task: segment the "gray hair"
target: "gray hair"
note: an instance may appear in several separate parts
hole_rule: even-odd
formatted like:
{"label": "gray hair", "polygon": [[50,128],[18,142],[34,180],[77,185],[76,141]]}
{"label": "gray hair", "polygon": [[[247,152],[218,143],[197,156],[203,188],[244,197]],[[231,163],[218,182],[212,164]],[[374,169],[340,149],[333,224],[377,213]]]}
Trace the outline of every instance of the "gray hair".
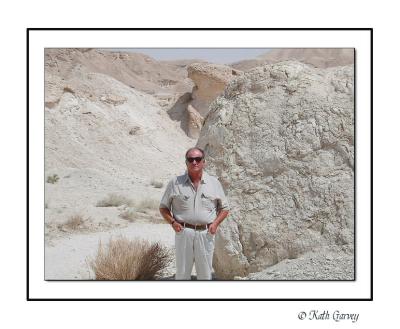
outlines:
{"label": "gray hair", "polygon": [[205,154],[204,150],[198,147],[191,147],[193,148],[189,148],[186,152],[185,157],[187,160],[188,153],[193,150],[197,150],[201,152],[202,153],[202,157],[205,158]]}

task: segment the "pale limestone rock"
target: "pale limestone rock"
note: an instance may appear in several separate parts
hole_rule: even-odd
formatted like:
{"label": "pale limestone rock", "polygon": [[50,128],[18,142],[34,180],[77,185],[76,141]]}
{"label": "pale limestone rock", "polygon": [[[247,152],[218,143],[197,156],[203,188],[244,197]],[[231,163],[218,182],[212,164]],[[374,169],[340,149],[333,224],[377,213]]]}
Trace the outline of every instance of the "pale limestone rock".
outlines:
{"label": "pale limestone rock", "polygon": [[230,216],[221,226],[217,237],[214,264],[217,277],[232,278],[263,270],[285,259],[296,258],[309,251],[324,247],[340,247],[352,253],[354,234],[354,134],[353,66],[348,66],[324,69],[316,69],[298,62],[284,62],[253,69],[229,83],[224,92],[211,106],[197,145],[204,148],[207,154],[209,172],[218,176],[225,189],[232,207]]}
{"label": "pale limestone rock", "polygon": [[[145,181],[151,181],[154,177],[168,180],[174,172],[179,173],[185,169],[183,158],[185,150],[193,145],[193,141],[172,121],[166,111],[162,110],[157,101],[153,96],[131,87],[107,74],[93,72],[103,53],[90,51],[86,52],[60,49],[52,51],[46,55],[45,90],[45,140],[46,156],[45,160],[46,172],[71,168],[81,169],[90,168],[122,184],[135,178]],[[117,65],[109,61],[109,53],[102,59],[109,72],[119,72]],[[121,60],[132,59],[131,54],[122,54]],[[83,63],[92,57],[96,62],[89,65]],[[119,65],[125,67],[124,62]]]}
{"label": "pale limestone rock", "polygon": [[197,139],[199,136],[200,131],[204,121],[204,119],[196,110],[193,106],[189,104],[187,107],[188,115],[188,135],[189,137]]}
{"label": "pale limestone rock", "polygon": [[[222,65],[203,63],[194,63],[188,66],[188,77],[193,80],[195,86],[193,87],[190,104],[191,108],[187,111],[192,114],[194,109],[203,118],[207,115],[210,105],[223,91],[230,80],[235,77],[241,74],[241,72],[230,67]],[[201,128],[200,124],[197,129],[190,127],[191,132],[189,136],[198,136]]]}
{"label": "pale limestone rock", "polygon": [[188,129],[189,116],[188,114],[187,107],[191,99],[191,92],[187,92],[181,96],[176,100],[174,104],[167,112],[170,118],[174,121],[178,123],[179,123],[181,129],[189,136]]}
{"label": "pale limestone rock", "polygon": [[193,80],[195,85],[192,92],[192,99],[191,104],[204,118],[208,111],[209,106],[214,99],[221,94],[230,80],[240,74],[240,71],[234,70],[228,66],[222,65],[202,63],[193,63],[188,68],[188,77]]}

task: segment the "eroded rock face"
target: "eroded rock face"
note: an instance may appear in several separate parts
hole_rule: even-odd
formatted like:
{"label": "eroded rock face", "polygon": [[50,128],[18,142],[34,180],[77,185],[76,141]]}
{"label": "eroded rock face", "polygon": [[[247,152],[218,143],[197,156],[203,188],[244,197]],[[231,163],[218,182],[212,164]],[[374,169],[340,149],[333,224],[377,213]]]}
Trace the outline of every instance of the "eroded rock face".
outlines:
{"label": "eroded rock face", "polygon": [[194,109],[192,105],[189,104],[187,107],[188,117],[188,136],[192,138],[198,138],[199,136],[200,131],[204,121],[203,117],[201,117],[199,113]]}
{"label": "eroded rock face", "polygon": [[[188,66],[188,77],[193,81],[195,85],[193,88],[190,102],[187,107],[187,111],[186,115],[190,118],[188,129],[188,136],[194,138],[198,138],[202,126],[202,122],[209,110],[210,105],[224,90],[229,81],[233,78],[241,74],[241,72],[224,65],[211,64],[205,63],[195,63]],[[190,125],[193,121],[194,116],[196,119],[196,125]]]}
{"label": "eroded rock face", "polygon": [[324,69],[317,69],[298,62],[284,62],[253,69],[231,82],[225,90],[224,95],[218,98],[211,106],[197,145],[205,149],[208,161],[208,172],[219,176],[232,206],[230,217],[221,225],[217,238],[214,265],[218,278],[231,278],[262,270],[285,259],[293,259],[306,252],[329,246],[342,248],[346,253],[352,253],[354,236],[354,135],[353,66],[348,66]]}
{"label": "eroded rock face", "polygon": [[188,68],[188,76],[195,84],[192,93],[192,100],[191,104],[199,113],[203,118],[208,112],[208,108],[212,101],[223,92],[226,86],[230,80],[240,74],[241,72],[224,65],[201,63],[193,63]]}
{"label": "eroded rock face", "polygon": [[[140,91],[153,96],[161,107],[166,109],[170,108],[181,95],[192,90],[193,86],[193,82],[186,77],[187,73],[186,66],[193,62],[189,60],[185,61],[161,62],[143,54],[130,52],[115,52],[98,49],[84,49],[60,48],[58,49],[46,49],[45,54],[45,66],[47,74],[51,73],[55,77],[62,79],[68,79],[74,76],[77,71],[84,69],[92,73],[97,73],[109,76],[121,82],[134,90]],[[46,80],[46,97],[49,98],[54,88],[52,87],[53,80]]]}
{"label": "eroded rock face", "polygon": [[[92,68],[75,62],[69,58],[60,60],[59,56],[64,56],[73,50],[52,51],[55,58],[46,57],[45,86],[45,173],[65,168],[84,169],[89,168],[115,180],[124,182],[136,178],[141,181],[148,181],[156,177],[169,178],[174,171],[181,172],[180,165],[184,168],[183,153],[194,144],[161,107],[154,97],[127,85],[107,74],[92,72]],[[154,166],[154,164],[163,162],[163,166]],[[112,71],[119,71],[115,66]],[[78,55],[83,56],[80,50]],[[100,56],[96,53],[92,56]]]}

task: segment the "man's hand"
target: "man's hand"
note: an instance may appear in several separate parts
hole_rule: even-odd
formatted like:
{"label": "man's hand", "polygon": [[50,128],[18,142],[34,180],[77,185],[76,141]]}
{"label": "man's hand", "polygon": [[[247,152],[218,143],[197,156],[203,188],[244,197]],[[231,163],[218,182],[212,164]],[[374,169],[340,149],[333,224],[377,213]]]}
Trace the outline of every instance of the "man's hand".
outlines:
{"label": "man's hand", "polygon": [[179,232],[183,229],[183,226],[176,221],[172,224],[172,226],[174,230],[174,231],[178,233]]}
{"label": "man's hand", "polygon": [[213,224],[212,222],[208,228],[208,232],[212,235],[214,235],[216,233],[218,226],[219,225],[215,222],[213,222]]}
{"label": "man's hand", "polygon": [[211,223],[208,229],[208,232],[213,235],[216,233],[218,227],[223,220],[228,216],[229,212],[230,211],[225,210],[221,210],[218,214],[214,221]]}
{"label": "man's hand", "polygon": [[169,209],[167,208],[160,208],[159,211],[162,216],[167,222],[172,223],[171,225],[173,228],[175,232],[179,232],[184,228],[179,223],[175,221]]}

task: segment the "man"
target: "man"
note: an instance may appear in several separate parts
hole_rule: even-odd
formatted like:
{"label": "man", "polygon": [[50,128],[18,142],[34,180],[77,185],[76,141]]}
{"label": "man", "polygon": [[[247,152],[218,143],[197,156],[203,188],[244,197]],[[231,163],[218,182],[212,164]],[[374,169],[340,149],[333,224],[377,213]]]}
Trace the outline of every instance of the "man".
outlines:
{"label": "man", "polygon": [[228,203],[221,185],[217,178],[207,174],[204,170],[205,164],[205,155],[202,149],[196,147],[189,149],[186,153],[186,160],[187,172],[183,175],[175,177],[169,182],[160,204],[160,212],[164,219],[170,223],[175,232],[176,266],[175,280],[190,280],[193,264],[195,265],[198,280],[211,280],[215,235],[220,224],[228,216]]}

